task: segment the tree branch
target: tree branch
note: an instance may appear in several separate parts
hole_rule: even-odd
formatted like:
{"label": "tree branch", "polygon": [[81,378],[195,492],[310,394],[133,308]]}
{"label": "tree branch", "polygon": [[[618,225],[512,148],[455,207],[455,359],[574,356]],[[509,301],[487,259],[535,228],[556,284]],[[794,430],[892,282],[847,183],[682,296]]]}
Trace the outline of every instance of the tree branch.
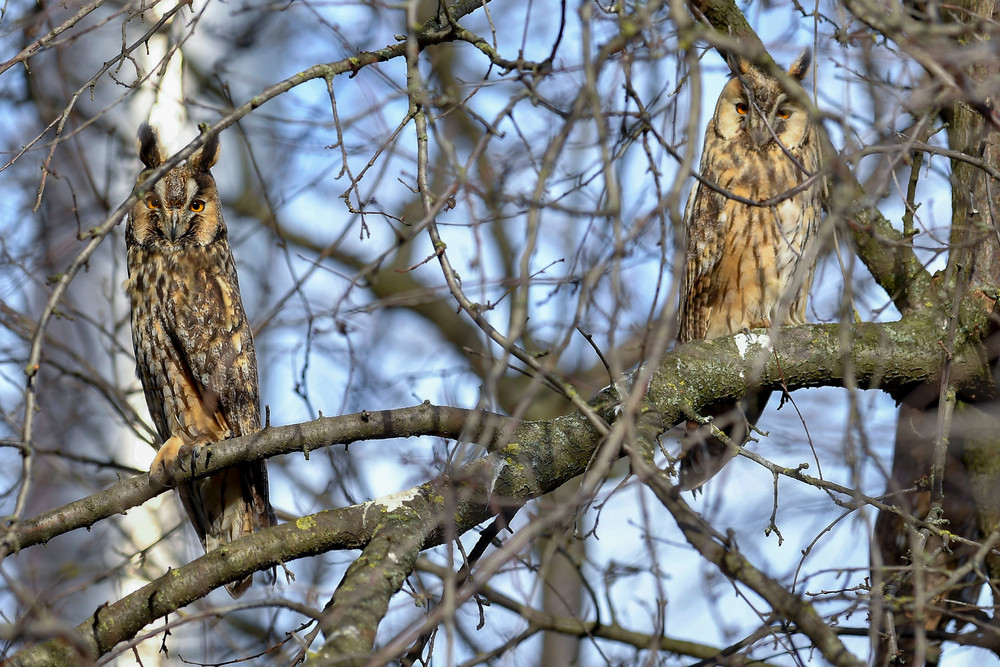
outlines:
{"label": "tree branch", "polygon": [[865,663],[849,652],[834,630],[816,611],[813,605],[787,590],[779,583],[756,568],[743,556],[729,539],[715,534],[710,525],[681,498],[679,490],[665,479],[663,473],[654,469],[639,458],[633,457],[632,463],[644,481],[673,516],[678,526],[690,544],[725,575],[746,585],[766,600],[780,617],[793,621],[829,662],[840,667],[862,667]]}
{"label": "tree branch", "polygon": [[[601,441],[600,433],[580,411],[554,420],[518,423],[506,444],[489,440],[508,425],[504,417],[425,404],[411,408],[322,419],[305,424],[267,429],[258,434],[213,445],[196,454],[196,474],[207,475],[238,462],[367,438],[432,435],[488,442],[493,456],[467,465],[454,474],[445,474],[416,488],[358,506],[322,512],[243,538],[173,571],[98,613],[77,628],[78,640],[95,658],[133,635],[147,623],[201,597],[222,584],[283,562],[332,550],[365,547],[375,535],[388,540],[407,539],[424,549],[441,543],[447,535],[460,535],[488,518],[502,506],[519,506],[584,472]],[[844,366],[854,369],[858,385],[899,393],[921,382],[934,382],[946,358],[937,341],[944,325],[929,312],[894,323],[855,325],[847,337],[838,324],[791,327],[775,331],[773,339],[759,331],[707,341],[693,342],[665,354],[645,391],[657,427],[665,429],[708,404],[745,394],[751,386],[797,388],[841,384]],[[101,495],[101,506],[92,497],[29,521],[17,530],[22,545],[38,542],[41,534],[58,534],[122,510],[122,502],[112,503]],[[959,340],[950,361],[955,386],[975,386],[982,383],[982,352],[977,346]],[[619,388],[606,388],[591,400],[603,418],[614,422],[616,405],[632,387],[627,377]],[[20,652],[13,664],[39,664],[39,656],[66,656],[72,645],[61,639]],[[119,484],[121,495],[148,493],[148,477],[144,475]],[[386,560],[390,552],[383,544],[380,552]],[[412,549],[404,549],[407,564]]]}
{"label": "tree branch", "polygon": [[[507,418],[490,413],[424,404],[412,407],[371,413],[367,411],[333,418],[323,418],[300,424],[267,428],[255,434],[213,444],[194,453],[192,460],[194,474],[185,473],[183,479],[205,477],[237,464],[301,451],[308,459],[309,452],[323,447],[360,441],[426,435],[457,439],[463,437],[477,443],[487,428],[494,431],[506,424]],[[54,537],[80,528],[89,527],[101,520],[135,507],[169,489],[151,483],[147,473],[120,482],[100,492],[12,525],[0,550],[2,556],[39,544],[44,544]]]}

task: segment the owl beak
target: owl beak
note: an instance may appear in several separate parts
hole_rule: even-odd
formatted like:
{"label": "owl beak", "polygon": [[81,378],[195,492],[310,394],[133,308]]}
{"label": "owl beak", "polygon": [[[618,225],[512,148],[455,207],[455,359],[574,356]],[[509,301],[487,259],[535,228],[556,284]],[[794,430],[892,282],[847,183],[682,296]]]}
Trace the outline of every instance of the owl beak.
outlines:
{"label": "owl beak", "polygon": [[164,235],[168,237],[171,241],[175,241],[183,234],[182,223],[180,217],[180,211],[177,209],[166,208],[167,215],[164,221],[163,230]]}
{"label": "owl beak", "polygon": [[169,236],[172,241],[176,241],[179,236],[180,223],[179,214],[179,210],[172,210],[170,217],[170,232]]}
{"label": "owl beak", "polygon": [[748,129],[751,140],[758,149],[764,148],[767,144],[773,140],[773,136],[764,119],[758,116],[754,116],[750,121]]}

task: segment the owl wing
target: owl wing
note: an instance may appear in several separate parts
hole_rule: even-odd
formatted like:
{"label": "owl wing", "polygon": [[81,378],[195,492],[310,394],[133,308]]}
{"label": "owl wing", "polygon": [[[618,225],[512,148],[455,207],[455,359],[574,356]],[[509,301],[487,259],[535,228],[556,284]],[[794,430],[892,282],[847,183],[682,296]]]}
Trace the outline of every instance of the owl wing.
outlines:
{"label": "owl wing", "polygon": [[715,275],[723,255],[723,239],[720,228],[726,223],[721,218],[725,209],[726,200],[724,196],[707,187],[699,181],[695,185],[689,198],[684,217],[687,242],[685,274],[679,309],[679,322],[678,337],[681,343],[706,337],[710,309],[713,301]]}
{"label": "owl wing", "polygon": [[[252,334],[243,308],[234,265],[221,271],[205,271],[194,282],[195,292],[188,296],[183,311],[177,313],[178,345],[193,380],[205,404],[229,430],[232,438],[254,433],[260,430],[260,415],[257,364]],[[228,264],[233,264],[230,256]]]}
{"label": "owl wing", "polygon": [[[175,337],[179,354],[205,410],[211,414],[220,427],[220,437],[249,435],[260,430],[260,409],[256,358],[251,329],[242,306],[234,264],[230,255],[224,273],[203,272],[195,282],[197,293],[190,295],[183,313],[178,313],[177,327],[180,335]],[[210,477],[178,485],[179,495],[207,551],[254,531],[277,523],[269,498],[266,464],[262,461],[254,461],[225,470]],[[234,596],[241,594],[251,585],[248,578],[227,587]]]}
{"label": "owl wing", "polygon": [[[679,310],[678,340],[682,343],[706,338],[713,311],[717,306],[720,296],[719,277],[720,267],[724,260],[724,229],[731,221],[726,220],[728,199],[699,180],[692,191],[685,212],[685,227],[687,238],[685,275]],[[688,422],[686,431],[681,437],[681,450],[679,489],[684,490],[696,490],[719,471],[736,454],[726,443],[712,435],[709,427]],[[741,444],[746,436],[746,420],[743,409],[750,407],[745,399],[739,408],[735,403],[709,406],[702,410],[702,414],[713,418],[713,423]],[[711,171],[708,159],[703,157],[702,174]],[[707,139],[705,151],[706,156],[711,152]],[[766,395],[760,405],[761,410],[767,400]]]}

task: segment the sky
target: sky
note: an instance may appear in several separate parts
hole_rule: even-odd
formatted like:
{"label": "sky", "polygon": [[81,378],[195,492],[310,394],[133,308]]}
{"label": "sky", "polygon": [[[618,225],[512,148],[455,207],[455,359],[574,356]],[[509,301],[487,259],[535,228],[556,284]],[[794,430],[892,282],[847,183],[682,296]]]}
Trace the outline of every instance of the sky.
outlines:
{"label": "sky", "polygon": [[[333,121],[330,93],[322,79],[299,87],[223,134],[223,155],[216,169],[249,315],[261,328],[257,337],[265,402],[278,425],[329,415],[431,402],[466,407],[493,400],[436,328],[409,312],[376,301],[354,269],[278,243],[246,208],[264,202],[281,228],[370,261],[392,252],[404,224],[392,217],[412,201],[415,135],[412,123],[393,135],[407,112],[403,64],[392,62],[332,81],[342,138]],[[667,634],[722,645],[756,628],[761,602],[704,569],[657,501],[633,479],[620,489],[617,475],[580,519],[581,530],[594,529],[583,571],[589,580],[615,583],[587,609],[638,631],[652,631],[655,599],[646,592],[662,590]],[[282,12],[256,14],[251,6],[195,2],[197,29],[182,50],[206,90],[219,81],[237,105],[268,85],[313,64],[393,43],[403,21],[398,10],[338,3],[294,3]],[[719,527],[732,528],[747,556],[788,578],[805,595],[855,586],[866,577],[871,513],[846,516],[815,490],[781,481],[776,521],[782,537],[766,533],[773,502],[772,477],[747,459],[737,459],[690,503]],[[888,396],[868,391],[855,394],[861,429],[850,426],[847,391],[829,388],[795,392],[795,406],[772,403],[758,426],[769,435],[753,448],[781,465],[816,464],[799,414],[803,415],[824,477],[879,494],[892,451],[896,407]],[[531,267],[538,279],[530,294],[534,334],[542,343],[560,340],[577,305],[577,294],[564,286],[606,255],[611,233],[592,212],[603,196],[594,127],[583,124],[573,137],[545,196],[560,205],[546,211]],[[270,463],[274,506],[295,515],[393,493],[425,480],[440,463],[445,442],[423,438],[351,445],[350,450],[312,455],[330,465],[305,464],[296,455]],[[491,143],[506,193],[504,226],[518,254],[529,236],[527,205],[539,176],[534,166],[558,127],[555,116],[524,102],[507,115],[503,109],[523,87],[486,66],[476,50],[465,44],[455,70],[470,107],[504,134]],[[815,27],[779,3],[769,9],[745,8],[776,60],[787,65],[805,46],[816,46],[816,72],[805,83],[820,107],[837,115],[850,108],[849,133],[830,120],[826,125],[837,147],[878,141],[880,131],[901,121],[900,100],[887,97],[873,110],[866,90],[851,77],[852,55],[833,45],[826,24]],[[602,283],[582,321],[605,347],[641,327],[666,304],[674,288],[662,274],[659,228],[640,228],[621,268],[621,290]],[[85,229],[127,196],[139,166],[131,150],[134,128],[149,115],[150,98],[136,95],[113,107],[123,88],[103,79],[93,102],[80,101],[81,114],[106,119],[81,132],[79,140],[94,148],[93,165],[109,206],[80,212]],[[507,266],[490,236],[489,213],[476,199],[461,197],[439,218],[449,253],[469,294],[482,303],[503,302]],[[35,252],[36,226],[23,223],[33,191],[0,175],[0,248],[11,258],[30,256],[27,264],[7,260],[0,268],[0,302],[36,315],[43,287],[31,268],[47,258]],[[102,289],[102,304],[93,329],[109,359],[97,365],[112,382],[132,391],[130,404],[144,410],[127,358],[131,347],[115,287],[123,281],[121,225],[80,280],[81,291]],[[681,143],[689,93],[668,58],[636,61],[634,78],[662,137]],[[493,4],[493,17],[499,51],[538,61],[547,56],[559,27],[536,2],[500,6]],[[622,188],[622,219],[636,226],[658,206],[647,154],[638,142],[623,152],[614,169]],[[562,74],[538,85],[539,96],[565,104],[584,81],[578,56],[588,49],[573,5],[555,64]],[[0,128],[0,141],[7,151],[25,144],[39,128],[21,76],[0,75],[0,109],[10,121]],[[821,261],[808,312],[810,321],[837,321],[850,252],[844,243]],[[933,271],[944,265],[933,238],[950,217],[946,165],[930,161],[919,222],[930,232],[924,257]],[[23,380],[19,340],[0,330],[0,405],[6,418],[3,437],[16,438]],[[216,96],[185,91],[184,120],[169,136],[178,149],[197,134],[196,122],[217,120],[227,105]],[[899,316],[862,267],[850,276],[854,310],[865,320],[893,320]],[[719,56],[710,51],[702,57],[702,119],[706,120],[729,73]],[[379,634],[386,638],[417,614],[409,597],[399,595]],[[143,469],[153,450],[120,428],[129,443],[114,450],[114,457]],[[497,578],[498,587],[538,601],[538,583],[518,571]],[[89,73],[118,49],[118,27],[103,34],[103,48],[75,65]],[[493,607],[486,632],[509,637],[522,625],[510,613]],[[582,367],[593,351],[581,336],[571,336],[562,363]],[[634,652],[603,641],[584,650],[588,665]],[[653,147],[663,183],[686,177],[666,151]],[[412,275],[444,293],[441,271],[434,261],[414,267]],[[129,529],[142,545],[141,526],[161,529],[151,518],[170,511],[163,499]],[[622,92],[621,70],[612,67],[600,83],[610,105]],[[9,171],[27,183],[45,153],[38,150]],[[331,593],[348,555],[337,553],[319,588]],[[617,29],[611,19],[594,21],[591,51]],[[888,57],[878,63],[889,77],[906,81],[908,67]],[[220,48],[220,37],[245,33],[249,46],[233,51]],[[941,665],[967,664],[973,649],[951,648]],[[864,436],[872,457],[856,468],[848,464]],[[881,210],[894,221],[902,215],[898,197],[887,196]],[[531,664],[532,639],[504,664]],[[464,23],[469,29],[493,35],[481,11]],[[412,256],[415,265],[434,252],[426,233]],[[67,257],[79,247],[71,234],[52,245]],[[506,309],[500,306],[488,314],[495,327],[507,330]],[[872,157],[856,169],[862,182],[878,173]],[[354,208],[366,201],[368,215],[352,214],[341,198],[346,192]],[[312,578],[281,592],[305,597]],[[364,174],[356,191],[340,169],[346,163],[353,175]],[[435,150],[448,151],[449,136],[434,134]],[[430,55],[421,64],[425,77],[436,74]],[[16,471],[17,456],[6,450],[4,466]],[[357,473],[345,489],[335,473]],[[864,626],[863,613],[844,620],[845,625]],[[477,613],[472,606],[459,612],[475,625]],[[463,164],[470,147],[451,146]],[[670,47],[671,35],[649,49]],[[514,524],[531,520],[528,506]],[[850,645],[863,656],[865,639]]]}

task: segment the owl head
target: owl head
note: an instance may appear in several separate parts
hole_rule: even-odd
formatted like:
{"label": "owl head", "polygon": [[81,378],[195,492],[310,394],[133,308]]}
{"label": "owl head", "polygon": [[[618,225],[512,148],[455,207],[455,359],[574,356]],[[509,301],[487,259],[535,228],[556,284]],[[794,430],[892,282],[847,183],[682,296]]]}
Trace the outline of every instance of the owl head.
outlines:
{"label": "owl head", "polygon": [[[126,233],[130,242],[140,246],[155,246],[166,249],[209,244],[226,234],[216,184],[209,170],[217,161],[220,150],[218,135],[213,134],[204,145],[185,162],[173,168],[153,184],[131,210]],[[142,124],[138,134],[139,156],[146,169],[139,175],[137,183],[144,181],[151,171],[162,165],[168,156],[155,131],[148,124]]]}
{"label": "owl head", "polygon": [[[714,118],[714,129],[724,139],[740,143],[745,148],[754,152],[793,150],[799,147],[809,139],[809,131],[812,125],[808,111],[787,92],[781,83],[744,59],[736,59],[734,67],[735,75],[724,88],[718,101]],[[786,72],[797,81],[801,81],[808,72],[812,53],[807,49],[796,60]]]}

